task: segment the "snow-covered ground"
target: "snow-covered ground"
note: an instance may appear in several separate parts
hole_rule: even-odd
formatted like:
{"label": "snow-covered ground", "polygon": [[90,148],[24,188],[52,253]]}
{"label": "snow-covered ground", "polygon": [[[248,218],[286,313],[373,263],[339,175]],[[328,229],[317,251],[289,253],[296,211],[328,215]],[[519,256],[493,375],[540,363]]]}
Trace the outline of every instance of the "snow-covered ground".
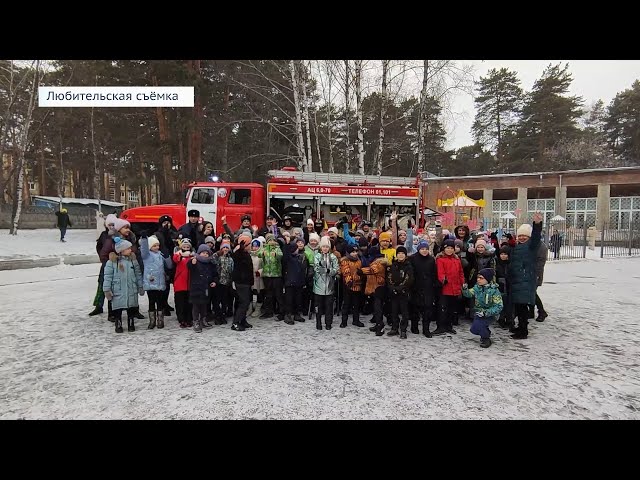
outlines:
{"label": "snow-covered ground", "polygon": [[[229,325],[217,326],[200,334],[178,328],[173,315],[164,330],[146,331],[146,320],[137,321],[137,332],[116,334],[106,316],[88,317],[96,285],[97,265],[68,266],[0,272],[0,323],[4,329],[0,338],[0,418],[89,419],[132,418],[383,419],[640,419],[640,325],[637,320],[640,307],[640,258],[548,263],[540,293],[550,316],[544,323],[532,322],[529,339],[516,342],[503,330],[493,327],[493,347],[481,350],[467,323],[459,325],[457,335],[429,339],[412,334],[404,341],[396,337],[376,337],[365,327],[316,331],[314,321],[292,326],[270,320],[251,319],[254,329],[235,333]],[[147,312],[146,297],[141,311]]]}
{"label": "snow-covered ground", "polygon": [[17,236],[10,236],[7,229],[0,233],[0,260],[12,258],[29,258],[59,256],[77,254],[91,254],[96,255],[96,240],[98,235],[96,229],[68,229],[65,236],[66,242],[60,242],[60,231],[56,229],[37,229],[33,230],[19,230]]}

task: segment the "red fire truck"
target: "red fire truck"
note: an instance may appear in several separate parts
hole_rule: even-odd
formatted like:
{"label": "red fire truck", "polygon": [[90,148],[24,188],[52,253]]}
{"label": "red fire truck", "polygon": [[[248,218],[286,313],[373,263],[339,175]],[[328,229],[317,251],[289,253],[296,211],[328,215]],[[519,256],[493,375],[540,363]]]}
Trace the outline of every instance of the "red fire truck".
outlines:
{"label": "red fire truck", "polygon": [[390,213],[397,209],[400,215],[399,226],[404,227],[408,219],[415,221],[420,204],[420,182],[419,178],[301,172],[291,167],[268,171],[267,187],[254,183],[196,182],[187,185],[184,203],[138,207],[125,210],[120,216],[130,222],[134,231],[146,230],[155,227],[161,215],[172,215],[176,229],[188,222],[187,211],[194,209],[198,210],[203,221],[212,221],[216,232],[222,232],[222,217],[226,216],[227,223],[234,232],[240,225],[242,215],[249,214],[254,224],[263,226],[268,211],[280,221],[288,214],[296,226],[300,226],[309,218],[322,218],[329,227],[346,215],[355,223],[368,218],[374,223],[374,228],[382,228],[387,225]]}

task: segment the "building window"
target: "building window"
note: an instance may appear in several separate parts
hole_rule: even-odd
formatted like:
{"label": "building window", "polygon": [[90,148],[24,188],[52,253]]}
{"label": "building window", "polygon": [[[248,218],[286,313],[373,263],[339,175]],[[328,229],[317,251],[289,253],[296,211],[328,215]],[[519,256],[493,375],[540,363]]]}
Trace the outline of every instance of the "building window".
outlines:
{"label": "building window", "polygon": [[528,206],[527,210],[531,218],[534,213],[538,211],[542,213],[544,220],[544,224],[548,224],[555,215],[555,199],[528,199]]}
{"label": "building window", "polygon": [[32,192],[36,190],[35,182],[29,181],[28,184],[30,192]]}
{"label": "building window", "polygon": [[131,191],[131,189],[128,193],[128,201],[131,202],[138,202],[138,192],[136,191]]}
{"label": "building window", "polygon": [[566,218],[566,223],[567,227],[572,227],[580,229],[591,226],[595,226],[596,220],[597,198],[574,198],[572,199],[567,199]]}
{"label": "building window", "polygon": [[515,230],[516,226],[517,219],[501,219],[502,216],[508,213],[514,214],[514,212],[517,208],[517,200],[493,200],[492,203],[493,218],[493,223],[496,224],[496,227],[501,225],[507,230]]}
{"label": "building window", "polygon": [[610,198],[610,209],[609,228],[616,229],[626,229],[630,228],[630,223],[633,222],[633,227],[636,228],[640,225],[640,199],[639,195],[634,197],[616,197]]}
{"label": "building window", "polygon": [[251,203],[251,189],[232,189],[230,194],[228,204],[242,204],[246,205]]}

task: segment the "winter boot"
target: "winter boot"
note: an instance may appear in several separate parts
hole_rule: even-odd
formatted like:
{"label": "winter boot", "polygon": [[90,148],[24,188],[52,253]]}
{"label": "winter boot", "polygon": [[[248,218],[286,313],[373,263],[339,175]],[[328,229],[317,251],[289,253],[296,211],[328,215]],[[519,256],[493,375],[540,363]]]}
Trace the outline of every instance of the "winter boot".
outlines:
{"label": "winter boot", "polygon": [[305,322],[305,318],[299,315],[299,313],[296,313],[294,317],[294,321],[299,322]]}
{"label": "winter boot", "polygon": [[428,338],[432,338],[432,335],[430,331],[429,330],[429,326],[430,322],[426,321],[423,320],[422,323],[423,331],[423,335]]}
{"label": "winter boot", "polygon": [[401,330],[400,334],[400,338],[403,339],[407,339],[407,335],[406,330]]}
{"label": "winter boot", "polygon": [[148,329],[154,329],[156,326],[157,315],[156,311],[150,310],[149,313],[149,317],[150,321],[148,327]]}
{"label": "winter boot", "polygon": [[527,339],[528,335],[528,331],[523,329],[518,331],[512,335],[510,336],[514,339]]}
{"label": "winter boot", "polygon": [[386,334],[389,336],[394,336],[399,334],[399,331],[396,329],[392,327],[392,329]]}
{"label": "winter boot", "polygon": [[548,315],[545,310],[539,310],[538,315],[538,316],[535,320],[538,322],[544,322]]}
{"label": "winter boot", "polygon": [[456,330],[451,327],[450,327],[446,329],[446,332],[452,334],[457,334]]}
{"label": "winter boot", "polygon": [[382,324],[377,324],[376,327],[375,335],[378,336],[383,336],[385,332],[385,328],[384,323],[380,323]]}
{"label": "winter boot", "polygon": [[295,324],[295,322],[291,315],[287,315],[289,314],[285,315],[284,321],[286,324],[293,325]]}
{"label": "winter boot", "polygon": [[171,311],[172,311],[171,307],[167,306],[166,305],[163,309],[163,312],[164,316],[171,316]]}
{"label": "winter boot", "polygon": [[199,317],[193,319],[193,329],[196,333],[200,333],[202,332],[202,328],[200,319]]}
{"label": "winter boot", "polygon": [[354,321],[353,320],[352,325],[359,327],[363,327],[365,326],[362,322],[358,320],[359,321]]}
{"label": "winter boot", "polygon": [[491,346],[492,342],[490,339],[491,338],[482,338],[480,342],[480,346],[483,348],[487,348]]}
{"label": "winter boot", "polygon": [[134,317],[137,319],[145,319],[145,316],[140,313],[139,309],[138,307],[135,311]]}
{"label": "winter boot", "polygon": [[213,326],[208,321],[206,316],[202,318],[200,322],[201,323],[201,327],[206,328],[212,328]]}
{"label": "winter boot", "polygon": [[318,330],[322,330],[322,322],[320,317],[319,314],[316,318],[316,329]]}
{"label": "winter boot", "polygon": [[246,316],[242,321],[241,323],[244,328],[247,329],[253,328],[253,324],[252,326],[246,319]]}
{"label": "winter boot", "polygon": [[162,310],[158,310],[157,313],[157,328],[160,329],[164,328],[164,311]]}
{"label": "winter boot", "polygon": [[346,328],[347,326],[347,319],[342,319],[340,326],[340,328]]}
{"label": "winter boot", "polygon": [[242,324],[234,323],[233,323],[231,327],[232,330],[237,331],[245,331],[245,329],[243,325]]}
{"label": "winter boot", "polygon": [[437,326],[436,330],[431,333],[433,337],[434,336],[438,336],[443,335],[447,333],[446,329],[442,328],[441,326]]}
{"label": "winter boot", "polygon": [[503,329],[505,329],[507,328],[507,324],[506,319],[505,317],[500,317],[498,320],[498,326]]}
{"label": "winter boot", "polygon": [[92,310],[89,314],[89,316],[93,316],[98,315],[103,313],[103,308],[101,307],[96,306],[93,311]]}
{"label": "winter boot", "polygon": [[418,325],[419,321],[417,318],[411,318],[411,333],[414,334],[419,334],[419,329]]}
{"label": "winter boot", "polygon": [[134,316],[128,317],[128,331],[130,332],[134,332],[135,330],[135,313]]}
{"label": "winter boot", "polygon": [[115,332],[118,333],[123,333],[122,319],[114,317],[115,327]]}

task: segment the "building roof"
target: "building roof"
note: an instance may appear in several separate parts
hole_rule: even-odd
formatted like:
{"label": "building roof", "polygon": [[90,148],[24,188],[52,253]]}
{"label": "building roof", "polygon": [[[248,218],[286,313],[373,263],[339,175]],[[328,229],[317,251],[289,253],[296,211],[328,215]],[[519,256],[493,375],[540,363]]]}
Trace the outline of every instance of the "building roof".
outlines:
{"label": "building roof", "polygon": [[[93,204],[98,205],[99,201],[98,199],[75,198],[71,197],[53,197],[38,195],[32,195],[32,198],[36,198],[57,203],[70,204],[93,205]],[[126,205],[122,203],[104,200],[99,200],[102,205],[114,207],[123,207]]]}
{"label": "building roof", "polygon": [[524,177],[529,176],[552,175],[577,174],[602,173],[611,173],[618,172],[622,173],[626,171],[640,171],[640,166],[632,166],[628,167],[622,167],[602,168],[588,169],[572,170],[556,171],[534,172],[502,174],[479,175],[465,176],[433,177],[426,178],[426,180],[443,181],[473,179],[490,179],[494,178],[498,179],[506,177]]}

